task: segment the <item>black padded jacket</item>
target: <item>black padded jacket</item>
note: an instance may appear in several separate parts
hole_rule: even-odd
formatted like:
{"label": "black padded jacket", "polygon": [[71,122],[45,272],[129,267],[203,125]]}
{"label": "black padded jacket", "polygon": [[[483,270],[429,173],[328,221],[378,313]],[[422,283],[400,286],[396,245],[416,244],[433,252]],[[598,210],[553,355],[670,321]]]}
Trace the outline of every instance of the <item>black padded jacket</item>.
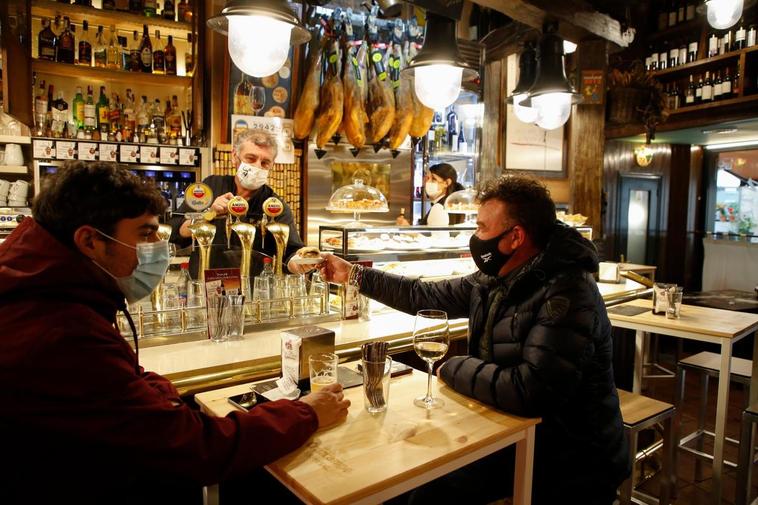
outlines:
{"label": "black padded jacket", "polygon": [[[432,308],[445,310],[450,318],[469,318],[468,356],[451,357],[439,372],[442,380],[457,391],[512,414],[543,419],[537,428],[533,493],[535,503],[593,503],[619,485],[630,473],[628,449],[613,377],[611,327],[602,298],[592,275],[599,267],[595,246],[573,229],[557,222],[546,248],[511,275],[497,279],[478,272],[461,278],[436,282],[425,282],[367,269],[362,276],[361,292],[391,307],[412,314],[418,310]],[[484,347],[491,360],[482,360],[479,343],[487,319],[489,293],[500,285],[505,297],[497,307],[489,345]]]}

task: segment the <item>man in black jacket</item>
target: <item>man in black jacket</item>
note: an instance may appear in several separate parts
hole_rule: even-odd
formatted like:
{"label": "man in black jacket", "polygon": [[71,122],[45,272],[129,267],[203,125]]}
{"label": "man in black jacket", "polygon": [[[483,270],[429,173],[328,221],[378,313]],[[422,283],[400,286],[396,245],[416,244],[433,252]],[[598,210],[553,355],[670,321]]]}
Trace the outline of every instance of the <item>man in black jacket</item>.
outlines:
{"label": "man in black jacket", "polygon": [[[430,283],[353,266],[333,255],[319,268],[328,280],[342,283],[351,275],[359,280],[360,292],[385,304],[408,313],[431,308],[445,310],[451,318],[469,317],[468,356],[451,357],[438,372],[441,379],[456,391],[515,415],[543,418],[537,428],[533,498],[535,504],[573,503],[611,505],[617,488],[630,473],[628,449],[613,378],[611,328],[603,301],[592,275],[599,265],[595,247],[576,231],[556,221],[554,205],[546,188],[535,180],[519,177],[502,177],[485,185],[479,196],[480,204],[476,232],[470,239],[471,254],[480,271],[467,277]],[[512,492],[513,451],[507,449],[418,489],[411,495],[411,503],[486,503]]]}

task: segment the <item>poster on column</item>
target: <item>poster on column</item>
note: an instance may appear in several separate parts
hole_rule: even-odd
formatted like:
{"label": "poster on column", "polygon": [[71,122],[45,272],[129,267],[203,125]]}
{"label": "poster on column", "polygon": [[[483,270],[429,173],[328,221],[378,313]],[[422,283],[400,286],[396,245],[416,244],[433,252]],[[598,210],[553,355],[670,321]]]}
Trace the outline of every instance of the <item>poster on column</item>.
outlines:
{"label": "poster on column", "polygon": [[272,135],[276,138],[277,146],[277,154],[274,162],[280,164],[292,164],[295,162],[293,138],[293,120],[276,117],[264,117],[235,114],[231,116],[231,126],[232,138],[236,138],[237,134],[246,129],[255,129],[263,131]]}

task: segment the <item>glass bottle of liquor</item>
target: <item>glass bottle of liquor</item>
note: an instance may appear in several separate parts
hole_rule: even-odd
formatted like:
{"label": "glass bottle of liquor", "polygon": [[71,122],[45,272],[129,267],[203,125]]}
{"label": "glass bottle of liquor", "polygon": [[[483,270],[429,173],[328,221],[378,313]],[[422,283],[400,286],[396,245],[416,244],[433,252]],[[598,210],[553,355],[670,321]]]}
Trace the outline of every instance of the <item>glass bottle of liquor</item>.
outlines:
{"label": "glass bottle of liquor", "polygon": [[178,21],[189,23],[193,22],[192,21],[192,14],[193,16],[192,10],[187,0],[182,0],[178,5]]}
{"label": "glass bottle of liquor", "polygon": [[120,134],[121,126],[121,105],[120,100],[116,92],[112,92],[109,104],[109,111],[108,113],[109,117],[110,135],[115,136],[117,133]]}
{"label": "glass bottle of liquor", "polygon": [[728,29],[724,31],[724,32],[720,40],[719,50],[719,54],[725,54],[731,51],[731,31]]}
{"label": "glass bottle of liquor", "polygon": [[187,49],[185,53],[185,75],[192,76],[194,71],[194,51],[193,34],[188,32],[187,37]]}
{"label": "glass bottle of liquor", "polygon": [[144,7],[143,12],[146,17],[155,17],[157,13],[157,0],[144,0],[143,3]]}
{"label": "glass bottle of liquor", "polygon": [[121,69],[127,71],[130,69],[130,51],[127,45],[127,36],[118,36],[119,49],[120,53],[120,61],[119,61]]}
{"label": "glass bottle of liquor", "polygon": [[35,135],[38,136],[47,136],[47,122],[46,120],[48,108],[48,99],[47,92],[44,80],[41,80],[34,102]]}
{"label": "glass bottle of liquor", "polygon": [[50,19],[46,18],[42,18],[42,25],[43,28],[38,35],[38,58],[43,60],[56,61],[56,54],[58,43],[58,37],[53,31],[51,27]]}
{"label": "glass bottle of liquor", "polygon": [[152,44],[149,35],[147,25],[143,25],[143,33],[140,45],[140,63],[142,72],[151,73],[153,69],[153,57]]}
{"label": "glass bottle of liquor", "polygon": [[713,99],[714,101],[722,99],[722,82],[720,72],[716,71],[714,74],[713,87]]}
{"label": "glass bottle of liquor", "polygon": [[51,27],[57,38],[58,37],[59,38],[63,32],[64,28],[61,15],[60,14],[56,14],[54,21]]}
{"label": "glass bottle of liquor", "polygon": [[134,72],[141,72],[140,43],[140,39],[137,30],[133,30],[133,38],[129,47],[130,58],[129,61],[129,69]]}
{"label": "glass bottle of liquor", "polygon": [[678,55],[678,64],[681,65],[685,64],[687,61],[687,55],[688,49],[686,41],[682,40],[679,46]]}
{"label": "glass bottle of liquor", "polygon": [[156,137],[158,143],[164,144],[167,143],[165,113],[161,103],[160,99],[156,98],[152,108],[152,118],[151,129],[154,129]]}
{"label": "glass bottle of liquor", "polygon": [[62,91],[58,91],[57,98],[53,103],[52,110],[52,115],[53,119],[52,124],[52,129],[53,137],[59,138],[63,138],[66,132],[66,123],[68,119],[69,109],[68,103],[64,100]]}
{"label": "glass bottle of liquor", "polygon": [[672,0],[669,2],[668,19],[668,26],[671,27],[675,26],[677,23],[677,9],[676,0]]}
{"label": "glass bottle of liquor", "polygon": [[94,48],[94,61],[95,67],[104,68],[107,66],[107,46],[104,37],[103,30],[102,26],[98,26],[98,30],[95,41]]}
{"label": "glass bottle of liquor", "polygon": [[129,0],[129,11],[136,14],[143,15],[144,13],[144,1],[142,0]]}
{"label": "glass bottle of liquor", "polygon": [[720,40],[717,36],[715,32],[712,32],[709,37],[708,42],[708,50],[707,57],[711,57],[715,56],[719,54],[719,40]]}
{"label": "glass bottle of liquor", "polygon": [[696,40],[688,43],[687,61],[688,63],[696,61],[698,57],[698,41]]}
{"label": "glass bottle of liquor", "polygon": [[751,24],[747,32],[746,48],[747,47],[752,47],[756,45],[757,39],[756,35],[758,33],[755,25]]}
{"label": "glass bottle of liquor", "polygon": [[250,103],[251,85],[247,78],[246,74],[242,73],[240,80],[235,89],[234,104],[234,114],[253,115],[254,113]]}
{"label": "glass bottle of liquor", "polygon": [[725,74],[722,83],[722,98],[727,99],[732,97],[732,80],[730,74],[730,70],[728,65],[725,70]]}
{"label": "glass bottle of liquor", "polygon": [[668,58],[668,41],[664,41],[659,53],[658,58],[658,70],[662,70],[667,68]]}
{"label": "glass bottle of liquor", "polygon": [[102,0],[102,9],[111,10],[115,10],[116,8],[116,4],[115,0]]}
{"label": "glass bottle of liquor", "polygon": [[110,30],[108,46],[107,51],[107,60],[106,64],[107,68],[116,69],[121,69],[120,58],[120,48],[118,44],[118,41],[115,28],[115,25],[111,25]]}
{"label": "glass bottle of liquor", "polygon": [[92,132],[97,128],[97,113],[95,104],[93,98],[93,87],[90,85],[87,90],[87,99],[84,105],[84,126],[85,132],[91,136]]}
{"label": "glass bottle of liquor", "polygon": [[165,74],[165,56],[164,45],[160,37],[160,31],[156,29],[155,34],[155,38],[152,45],[153,47],[153,73],[158,74]]}
{"label": "glass bottle of liquor", "polygon": [[739,97],[742,83],[740,79],[739,67],[736,67],[735,74],[732,80],[732,95],[735,97]]}
{"label": "glass bottle of liquor", "polygon": [[668,67],[671,68],[675,67],[679,65],[679,61],[678,57],[679,53],[679,49],[678,44],[672,43],[669,51],[668,60]]}
{"label": "glass bottle of liquor", "polygon": [[690,105],[694,104],[695,100],[695,86],[692,73],[689,76],[689,81],[686,92],[685,101],[685,105]]}
{"label": "glass bottle of liquor", "polygon": [[88,28],[88,23],[85,19],[82,24],[82,32],[79,37],[78,50],[78,64],[82,66],[92,66],[92,45]]}
{"label": "glass bottle of liquor", "polygon": [[146,133],[150,123],[150,113],[148,105],[146,96],[142,96],[141,101],[137,109],[137,113],[136,117],[137,123],[137,131],[139,135],[140,142],[145,142]]}
{"label": "glass bottle of liquor", "polygon": [[702,102],[703,79],[701,74],[698,79],[698,83],[695,92],[695,103],[699,103]]}
{"label": "glass bottle of liquor", "polygon": [[177,95],[173,95],[171,105],[171,115],[167,117],[167,122],[169,126],[171,133],[171,138],[176,139],[181,137],[182,122],[181,113],[179,109],[178,99]]}
{"label": "glass bottle of liquor", "polygon": [[176,14],[174,2],[173,0],[164,0],[164,7],[162,13],[162,18],[170,20],[175,20]]}
{"label": "glass bottle of liquor", "polygon": [[54,90],[54,86],[51,84],[49,84],[47,94],[47,102],[48,108],[46,114],[46,123],[48,126],[47,135],[52,136],[53,116],[53,106],[55,99]]}
{"label": "glass bottle of liquor", "polygon": [[738,27],[735,32],[734,43],[734,50],[740,50],[746,48],[746,36],[747,32],[744,26],[744,19],[741,17]]}
{"label": "glass bottle of liquor", "polygon": [[71,26],[69,18],[65,16],[64,21],[64,29],[58,41],[57,58],[57,62],[73,64],[75,63],[76,49],[75,36],[71,30]]}
{"label": "glass bottle of liquor", "polygon": [[177,75],[177,66],[176,49],[173,43],[173,38],[170,34],[168,37],[168,42],[164,50],[165,70],[166,75]]}
{"label": "glass bottle of liquor", "polygon": [[125,96],[123,120],[125,128],[124,138],[128,141],[132,141],[133,138],[136,131],[136,120],[135,97],[131,89],[129,87],[126,91]]}
{"label": "glass bottle of liquor", "polygon": [[705,79],[703,84],[702,93],[702,102],[708,102],[712,101],[713,97],[713,89],[712,82],[710,76],[710,72],[706,70]]}
{"label": "glass bottle of liquor", "polygon": [[98,102],[96,106],[98,122],[98,128],[104,140],[106,137],[110,127],[109,120],[109,114],[108,99],[105,93],[105,86],[100,86],[100,94]]}
{"label": "glass bottle of liquor", "polygon": [[72,102],[72,110],[74,123],[75,123],[77,128],[83,128],[84,124],[84,101],[81,87],[76,87],[76,92],[74,100]]}

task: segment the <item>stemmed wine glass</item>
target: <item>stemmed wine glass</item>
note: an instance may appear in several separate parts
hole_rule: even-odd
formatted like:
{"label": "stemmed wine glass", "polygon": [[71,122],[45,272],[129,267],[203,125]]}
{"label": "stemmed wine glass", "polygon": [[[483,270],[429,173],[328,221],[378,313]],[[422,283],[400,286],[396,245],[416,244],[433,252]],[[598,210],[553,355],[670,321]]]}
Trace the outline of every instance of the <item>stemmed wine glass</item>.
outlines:
{"label": "stemmed wine glass", "polygon": [[266,101],[265,87],[261,86],[254,85],[251,90],[250,95],[251,104],[255,115],[257,116],[260,111],[264,108]]}
{"label": "stemmed wine glass", "polygon": [[418,356],[428,363],[428,382],[426,395],[414,399],[414,405],[428,409],[438,408],[444,405],[443,399],[432,397],[432,389],[433,364],[445,355],[449,346],[449,326],[446,311],[428,309],[418,311],[416,316],[413,334],[414,349]]}

